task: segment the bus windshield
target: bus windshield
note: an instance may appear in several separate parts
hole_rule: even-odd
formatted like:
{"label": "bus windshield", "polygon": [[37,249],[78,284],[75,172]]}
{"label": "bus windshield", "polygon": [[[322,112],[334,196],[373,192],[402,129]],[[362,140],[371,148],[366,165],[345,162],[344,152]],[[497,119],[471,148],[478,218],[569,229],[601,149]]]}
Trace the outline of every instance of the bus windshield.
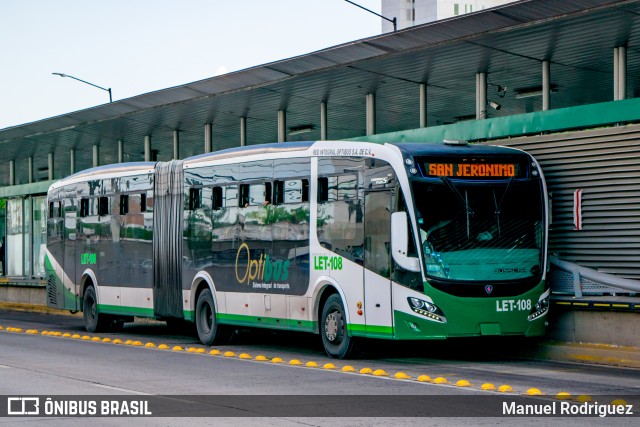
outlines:
{"label": "bus windshield", "polygon": [[415,181],[412,185],[418,213],[418,223],[427,277],[456,281],[493,281],[527,279],[541,274],[544,240],[544,221],[541,183],[537,181],[518,181],[514,179],[488,184],[455,182],[443,176],[439,181]]}

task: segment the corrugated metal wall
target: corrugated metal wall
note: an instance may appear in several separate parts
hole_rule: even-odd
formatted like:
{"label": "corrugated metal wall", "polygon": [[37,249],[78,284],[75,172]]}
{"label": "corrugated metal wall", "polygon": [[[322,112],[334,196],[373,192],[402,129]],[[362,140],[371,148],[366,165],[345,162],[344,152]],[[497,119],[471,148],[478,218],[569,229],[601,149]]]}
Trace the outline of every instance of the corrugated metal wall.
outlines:
{"label": "corrugated metal wall", "polygon": [[[491,141],[490,143],[515,147],[531,153],[541,163],[552,198],[552,215],[550,253],[555,254],[561,259],[600,271],[631,279],[640,279],[640,125],[624,126]],[[583,230],[575,230],[573,222],[573,194],[576,189],[583,189],[582,200],[582,212]]]}

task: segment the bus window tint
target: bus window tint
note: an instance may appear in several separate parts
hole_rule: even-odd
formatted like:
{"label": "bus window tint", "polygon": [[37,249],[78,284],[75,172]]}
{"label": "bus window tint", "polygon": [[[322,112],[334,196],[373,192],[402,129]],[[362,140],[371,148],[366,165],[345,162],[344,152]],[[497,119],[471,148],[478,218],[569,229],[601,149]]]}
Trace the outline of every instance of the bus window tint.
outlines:
{"label": "bus window tint", "polygon": [[363,219],[364,213],[363,178],[364,160],[356,158],[338,158],[334,159],[319,159],[319,174],[323,176],[319,180],[327,180],[326,200],[322,201],[325,195],[319,192],[317,225],[318,227],[318,238],[322,246],[344,257],[361,265],[363,264],[363,248],[364,236]]}

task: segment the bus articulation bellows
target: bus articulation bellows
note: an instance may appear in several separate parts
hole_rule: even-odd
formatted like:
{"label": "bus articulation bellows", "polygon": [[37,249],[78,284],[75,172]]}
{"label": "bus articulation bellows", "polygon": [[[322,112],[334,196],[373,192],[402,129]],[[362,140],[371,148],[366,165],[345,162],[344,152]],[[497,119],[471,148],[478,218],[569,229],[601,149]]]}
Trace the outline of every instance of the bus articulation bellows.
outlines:
{"label": "bus articulation bellows", "polygon": [[326,353],[335,358],[349,357],[361,337],[416,340],[489,335],[544,335],[549,296],[546,277],[548,228],[547,193],[541,169],[535,159],[527,153],[510,148],[452,142],[438,143],[379,144],[344,141],[324,141],[259,145],[194,156],[182,161],[129,163],[91,168],[54,183],[48,191],[47,298],[49,307],[83,311],[86,329],[91,332],[120,327],[137,316],[177,322],[194,321],[202,344],[225,343],[234,327],[245,326],[295,330],[320,334]]}

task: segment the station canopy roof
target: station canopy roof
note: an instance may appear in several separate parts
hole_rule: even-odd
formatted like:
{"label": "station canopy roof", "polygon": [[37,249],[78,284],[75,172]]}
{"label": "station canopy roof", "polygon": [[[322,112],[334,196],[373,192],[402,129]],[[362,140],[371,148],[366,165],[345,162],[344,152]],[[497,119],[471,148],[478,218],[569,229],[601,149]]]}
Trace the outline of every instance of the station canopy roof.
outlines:
{"label": "station canopy roof", "polygon": [[[173,130],[179,130],[180,158],[204,152],[204,124],[213,123],[213,150],[238,146],[240,142],[240,117],[246,117],[248,145],[277,141],[277,110],[287,110],[288,140],[320,140],[320,102],[328,102],[328,139],[341,139],[365,135],[365,95],[376,93],[376,134],[419,127],[419,84],[427,83],[428,126],[475,119],[476,73],[486,71],[488,78],[487,98],[502,105],[500,110],[488,109],[488,117],[506,116],[541,110],[541,97],[534,94],[541,88],[541,61],[550,60],[551,90],[551,109],[609,101],[613,99],[613,48],[627,46],[627,98],[640,94],[640,1],[584,0],[526,0],[351,42],[296,57],[141,95],[35,122],[0,130],[0,184],[9,182],[8,160],[16,161],[16,184],[28,182],[27,157],[34,157],[34,181],[46,180],[48,173],[48,153],[54,153],[54,178],[69,175],[70,149],[75,149],[76,171],[92,166],[92,145],[100,145],[100,164],[116,163],[118,140],[124,141],[124,161],[136,161],[144,159],[144,136],[149,134],[158,160],[168,160],[173,156]],[[498,91],[498,86],[507,87],[506,93]]]}

